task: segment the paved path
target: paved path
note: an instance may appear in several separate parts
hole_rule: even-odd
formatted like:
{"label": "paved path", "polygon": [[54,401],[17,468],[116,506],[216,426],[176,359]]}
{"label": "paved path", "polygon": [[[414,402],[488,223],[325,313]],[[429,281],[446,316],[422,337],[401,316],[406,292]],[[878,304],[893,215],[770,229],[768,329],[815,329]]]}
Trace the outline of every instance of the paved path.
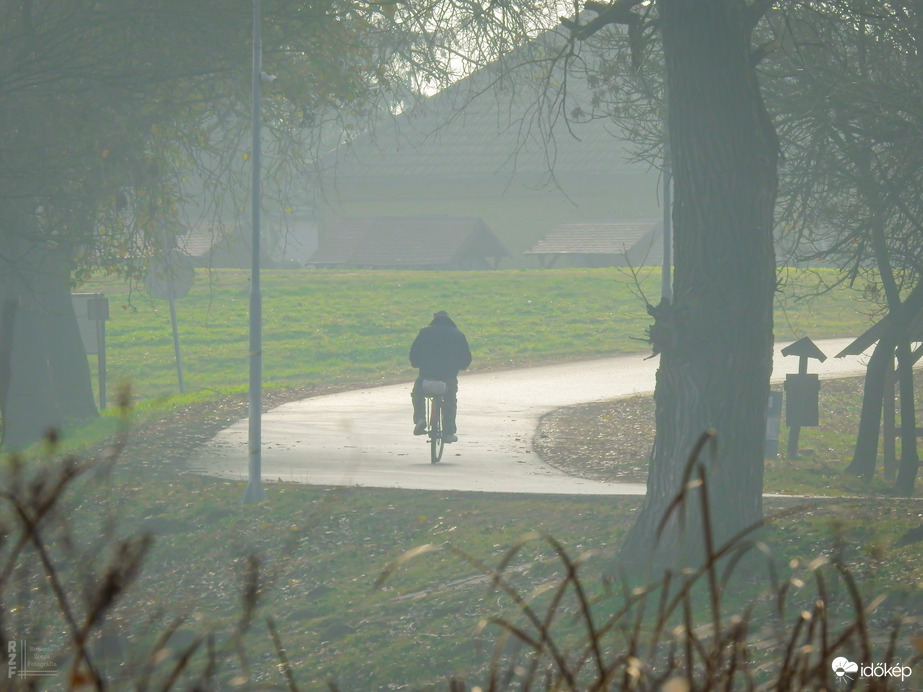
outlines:
{"label": "paved path", "polygon": [[[459,392],[459,443],[447,445],[442,463],[431,465],[425,437],[411,436],[410,384],[387,386],[339,393],[288,403],[265,413],[262,419],[262,474],[264,481],[284,480],[316,485],[348,485],[418,489],[561,494],[645,494],[644,484],[610,483],[573,478],[548,466],[533,452],[531,442],[540,417],[555,408],[653,392],[658,358],[646,360],[644,355],[631,355],[523,369],[469,374],[461,373]],[[246,479],[248,472],[248,421],[242,420],[217,435],[204,447],[192,466],[204,474]],[[809,370],[827,378],[862,374],[866,358],[834,358],[852,339],[817,341],[817,345],[828,357],[824,363],[812,360]],[[798,358],[780,356],[781,343],[776,349],[773,382],[782,382],[786,373],[797,372]]]}

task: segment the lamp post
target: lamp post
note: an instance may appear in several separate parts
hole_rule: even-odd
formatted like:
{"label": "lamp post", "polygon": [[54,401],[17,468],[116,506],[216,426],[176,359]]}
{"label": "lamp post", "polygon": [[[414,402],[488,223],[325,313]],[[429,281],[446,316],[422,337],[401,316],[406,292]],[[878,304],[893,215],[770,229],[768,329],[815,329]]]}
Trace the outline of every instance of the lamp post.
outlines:
{"label": "lamp post", "polygon": [[663,246],[662,269],[662,284],[661,297],[671,302],[673,298],[672,283],[672,215],[671,184],[672,177],[670,145],[668,136],[664,144],[663,189]]}
{"label": "lamp post", "polygon": [[260,218],[261,196],[261,73],[262,53],[260,0],[253,0],[253,19],[252,130],[252,200],[251,279],[249,309],[250,313],[249,336],[249,479],[244,496],[244,503],[260,502],[264,497],[261,476],[261,388],[262,366],[262,304],[260,286]]}
{"label": "lamp post", "polygon": [[663,130],[664,141],[663,148],[663,169],[662,173],[663,191],[663,235],[662,278],[661,298],[672,304],[673,297],[672,276],[672,249],[673,245],[672,228],[672,167],[668,112],[668,77],[665,69],[664,77]]}

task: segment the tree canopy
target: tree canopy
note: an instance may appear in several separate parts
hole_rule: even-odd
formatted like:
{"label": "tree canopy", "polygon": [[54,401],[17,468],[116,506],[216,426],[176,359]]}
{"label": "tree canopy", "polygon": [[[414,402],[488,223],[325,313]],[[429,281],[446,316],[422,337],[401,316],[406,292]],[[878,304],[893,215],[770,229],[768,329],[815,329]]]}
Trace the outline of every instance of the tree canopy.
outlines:
{"label": "tree canopy", "polygon": [[[162,1],[130,0],[0,0],[0,299],[5,306],[0,331],[0,401],[5,445],[29,443],[48,427],[95,413],[89,379],[69,301],[69,286],[91,271],[106,270],[137,277],[152,254],[172,247],[176,237],[199,220],[246,217],[251,96],[252,3],[247,0]],[[411,5],[319,1],[265,0],[262,15],[264,70],[275,78],[266,89],[262,113],[268,153],[265,173],[267,198],[281,204],[303,191],[318,151],[414,95],[416,86],[444,80],[454,68],[433,22],[438,19],[447,33],[466,12],[443,10],[443,18]]]}

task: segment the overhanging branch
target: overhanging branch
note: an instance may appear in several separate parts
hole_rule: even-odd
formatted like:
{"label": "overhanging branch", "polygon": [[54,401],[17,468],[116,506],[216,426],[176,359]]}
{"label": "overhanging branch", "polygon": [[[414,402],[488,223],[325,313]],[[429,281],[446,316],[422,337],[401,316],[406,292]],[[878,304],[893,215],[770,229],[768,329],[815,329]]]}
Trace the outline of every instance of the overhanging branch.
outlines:
{"label": "overhanging branch", "polygon": [[584,4],[585,9],[598,15],[585,24],[581,24],[577,21],[565,18],[560,18],[561,24],[570,30],[574,39],[583,41],[588,38],[606,26],[613,24],[623,24],[628,26],[630,31],[635,27],[639,26],[642,20],[640,16],[632,11],[634,7],[642,4],[643,0],[615,0],[610,3],[598,2],[594,0],[587,0]]}

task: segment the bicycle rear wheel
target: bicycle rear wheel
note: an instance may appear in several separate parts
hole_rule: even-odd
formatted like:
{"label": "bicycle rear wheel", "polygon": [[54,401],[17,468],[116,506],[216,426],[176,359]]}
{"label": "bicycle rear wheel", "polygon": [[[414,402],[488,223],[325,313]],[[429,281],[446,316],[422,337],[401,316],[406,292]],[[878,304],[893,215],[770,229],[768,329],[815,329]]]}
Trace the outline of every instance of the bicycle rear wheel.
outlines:
{"label": "bicycle rear wheel", "polygon": [[444,447],[443,432],[443,421],[441,401],[441,397],[433,397],[430,412],[430,440],[431,462],[434,464],[440,461],[443,454]]}

